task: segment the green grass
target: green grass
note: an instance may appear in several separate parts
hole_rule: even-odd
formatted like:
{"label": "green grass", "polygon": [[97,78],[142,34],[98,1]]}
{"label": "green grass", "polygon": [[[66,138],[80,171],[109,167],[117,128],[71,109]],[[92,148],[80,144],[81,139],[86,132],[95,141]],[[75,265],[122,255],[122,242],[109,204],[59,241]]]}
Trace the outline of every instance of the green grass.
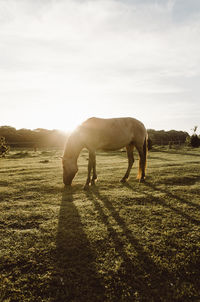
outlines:
{"label": "green grass", "polygon": [[62,181],[61,150],[31,151],[12,151],[7,158],[0,158],[0,301],[56,301],[61,302],[136,301],[164,301],[168,302],[179,301],[200,301],[200,168],[200,150],[187,148],[174,149],[156,148],[149,153],[146,183],[139,184],[136,179],[138,162],[137,157],[129,181],[124,185],[119,182],[127,167],[127,161],[125,152],[97,153],[97,161],[98,183],[87,191],[82,190],[86,180],[87,160],[88,155],[84,150],[79,159],[79,172],[74,181],[71,189],[64,188]]}

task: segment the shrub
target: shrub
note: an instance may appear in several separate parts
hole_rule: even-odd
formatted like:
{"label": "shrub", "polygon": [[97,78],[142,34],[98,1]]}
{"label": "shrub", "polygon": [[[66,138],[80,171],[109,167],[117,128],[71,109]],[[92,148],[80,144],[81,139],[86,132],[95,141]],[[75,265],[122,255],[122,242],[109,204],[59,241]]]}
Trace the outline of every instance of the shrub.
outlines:
{"label": "shrub", "polygon": [[199,147],[200,145],[200,138],[195,134],[193,134],[190,138],[190,145],[193,147]]}
{"label": "shrub", "polygon": [[5,155],[9,152],[10,148],[6,143],[5,138],[6,137],[1,137],[0,140],[0,155],[1,157],[5,157]]}
{"label": "shrub", "polygon": [[153,143],[151,139],[149,137],[147,143],[148,150],[151,150],[152,149]]}

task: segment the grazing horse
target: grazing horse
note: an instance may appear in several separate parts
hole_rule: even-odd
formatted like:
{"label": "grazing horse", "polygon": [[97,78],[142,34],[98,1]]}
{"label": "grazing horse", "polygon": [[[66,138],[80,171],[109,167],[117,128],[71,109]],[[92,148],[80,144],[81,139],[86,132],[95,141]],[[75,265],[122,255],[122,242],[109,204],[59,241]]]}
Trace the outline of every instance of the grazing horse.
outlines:
{"label": "grazing horse", "polygon": [[[121,182],[125,182],[128,178],[134,161],[133,153],[134,145],[139,153],[139,169],[137,178],[141,181],[144,181],[145,177],[145,172],[147,157],[147,132],[142,122],[130,117],[105,119],[92,117],[85,121],[73,131],[67,140],[62,160],[63,166],[63,181],[65,185],[71,185],[73,179],[78,170],[77,160],[80,153],[83,148],[87,148],[89,152],[88,175],[86,183],[84,188],[86,189],[91,183],[94,183],[97,178],[96,169],[96,157],[95,152],[96,150],[111,151],[118,150],[124,147],[126,147],[128,159],[128,168],[124,176],[121,180]],[[93,176],[91,180],[91,170],[93,170]]]}

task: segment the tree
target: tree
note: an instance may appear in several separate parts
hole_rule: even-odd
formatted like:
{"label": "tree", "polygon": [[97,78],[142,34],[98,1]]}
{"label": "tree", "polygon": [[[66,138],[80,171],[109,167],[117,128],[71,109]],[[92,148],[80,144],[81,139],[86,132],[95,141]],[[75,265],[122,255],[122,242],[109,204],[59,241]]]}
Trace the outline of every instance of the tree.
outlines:
{"label": "tree", "polygon": [[199,126],[193,126],[195,127],[190,130],[194,130],[193,131],[195,135],[198,127]]}

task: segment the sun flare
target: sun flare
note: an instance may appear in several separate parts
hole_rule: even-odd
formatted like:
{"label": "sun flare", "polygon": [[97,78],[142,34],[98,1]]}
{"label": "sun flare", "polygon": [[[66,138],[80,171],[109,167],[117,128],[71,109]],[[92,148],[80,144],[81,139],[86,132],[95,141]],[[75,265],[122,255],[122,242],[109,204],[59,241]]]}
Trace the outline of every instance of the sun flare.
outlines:
{"label": "sun flare", "polygon": [[50,128],[54,128],[59,129],[66,132],[71,132],[79,125],[88,117],[84,112],[84,107],[80,105],[82,104],[72,104],[66,103],[68,104],[60,104],[59,109],[55,107],[53,108],[51,113],[49,116],[49,120],[47,121],[49,129]]}

